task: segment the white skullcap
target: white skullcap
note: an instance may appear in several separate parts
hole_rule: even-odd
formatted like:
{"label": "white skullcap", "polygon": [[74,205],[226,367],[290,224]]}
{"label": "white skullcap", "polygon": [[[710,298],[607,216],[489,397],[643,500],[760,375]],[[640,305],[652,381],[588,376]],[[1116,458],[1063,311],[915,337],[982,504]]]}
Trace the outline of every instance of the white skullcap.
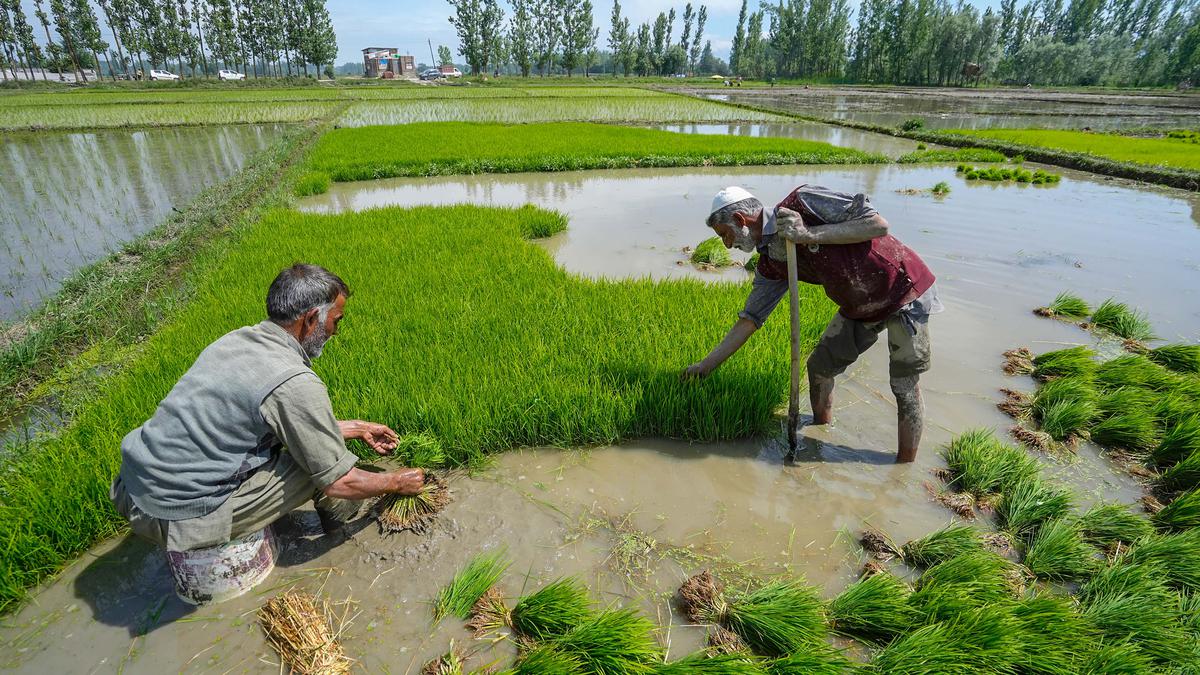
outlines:
{"label": "white skullcap", "polygon": [[755,198],[750,192],[739,186],[730,186],[719,191],[714,197],[710,211],[710,215],[727,206],[748,199]]}

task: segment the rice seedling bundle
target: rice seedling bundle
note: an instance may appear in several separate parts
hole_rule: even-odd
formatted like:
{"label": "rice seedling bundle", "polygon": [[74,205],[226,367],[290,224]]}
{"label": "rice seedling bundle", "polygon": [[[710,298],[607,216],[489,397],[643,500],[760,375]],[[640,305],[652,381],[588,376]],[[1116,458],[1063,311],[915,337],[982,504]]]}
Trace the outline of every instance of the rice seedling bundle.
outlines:
{"label": "rice seedling bundle", "polygon": [[1158,423],[1169,431],[1188,422],[1193,417],[1200,418],[1200,398],[1190,396],[1185,393],[1176,391],[1161,393],[1151,411]]}
{"label": "rice seedling bundle", "polygon": [[421,675],[463,675],[464,671],[464,656],[457,650],[452,642],[449,651],[442,655],[426,663],[420,671]]}
{"label": "rice seedling bundle", "polygon": [[814,589],[798,580],[777,580],[743,595],[730,599],[720,622],[736,634],[757,653],[768,656],[783,656],[803,650],[823,641],[826,631],[826,619],[823,604]]}
{"label": "rice seedling bundle", "polygon": [[[385,496],[378,501],[374,508],[377,520],[383,533],[390,534],[407,530],[419,534],[425,533],[436,517],[451,501],[450,489],[445,481],[431,474],[426,474],[426,483],[416,495],[404,495],[394,494]],[[410,466],[421,466],[414,464]]]}
{"label": "rice seedling bundle", "polygon": [[991,552],[974,552],[961,555],[927,569],[917,582],[915,590],[909,597],[910,604],[919,612],[923,623],[951,620],[970,609],[1011,601],[1023,585],[1019,570],[1008,561]]}
{"label": "rice seedling bundle", "polygon": [[281,656],[283,663],[292,672],[307,675],[340,675],[350,672],[353,661],[345,655],[336,631],[331,627],[327,610],[318,607],[317,599],[309,593],[295,589],[279,593],[258,610],[258,618],[268,641]]}
{"label": "rice seedling bundle", "polygon": [[1001,674],[1016,673],[1021,659],[1019,625],[1007,606],[992,606],[966,610],[950,619],[923,627],[894,641],[877,654],[870,667],[871,671],[896,675],[928,675],[932,673],[992,673]]}
{"label": "rice seedling bundle", "polygon": [[1169,370],[1184,374],[1200,374],[1200,345],[1178,344],[1167,344],[1151,350],[1147,353],[1147,358]]}
{"label": "rice seedling bundle", "polygon": [[1092,507],[1080,517],[1080,525],[1084,539],[1096,546],[1103,548],[1109,548],[1119,544],[1127,545],[1152,534],[1155,530],[1149,520],[1130,511],[1125,505],[1118,503],[1104,503]]}
{"label": "rice seedling bundle", "polygon": [[984,550],[984,544],[979,532],[976,528],[963,524],[950,524],[924,537],[907,542],[901,549],[901,556],[907,564],[920,568],[926,568],[948,560],[962,554]]}
{"label": "rice seedling bundle", "polygon": [[1091,376],[1096,370],[1095,352],[1083,345],[1049,352],[1035,356],[1032,360],[1034,366],[1033,375],[1036,379],[1045,380],[1056,377],[1075,376]]}
{"label": "rice seedling bundle", "polygon": [[766,662],[763,669],[770,675],[845,675],[863,670],[848,659],[844,654],[828,644],[821,643],[801,652]]}
{"label": "rice seedling bundle", "polygon": [[833,631],[871,643],[884,644],[897,636],[908,632],[916,624],[917,614],[908,601],[910,590],[906,584],[887,572],[867,576],[851,585],[831,602],[829,608],[829,622]]}
{"label": "rice seedling bundle", "polygon": [[1049,381],[1039,387],[1032,400],[1031,411],[1040,418],[1051,405],[1058,403],[1086,402],[1091,404],[1094,411],[1097,395],[1092,381],[1086,376],[1073,375]]}
{"label": "rice seedling bundle", "polygon": [[759,259],[759,254],[756,252],[750,256],[744,264],[743,268],[750,272],[756,271],[758,265]]}
{"label": "rice seedling bundle", "polygon": [[595,675],[636,675],[653,673],[656,662],[662,662],[662,650],[653,637],[654,624],[630,609],[608,610],[595,615],[566,633],[546,643],[554,650],[577,660],[582,666],[577,672]]}
{"label": "rice seedling bundle", "polygon": [[1072,320],[1083,320],[1092,312],[1091,308],[1085,300],[1070,292],[1061,292],[1047,307],[1039,308],[1034,312],[1042,316],[1059,317]]}
{"label": "rice seedling bundle", "polygon": [[552,645],[544,644],[535,647],[523,653],[518,660],[511,672],[515,675],[577,675],[584,672],[584,662],[577,655],[559,650]]}
{"label": "rice seedling bundle", "polygon": [[1077,612],[1074,602],[1069,597],[1047,593],[1038,593],[1013,605],[1011,611],[1019,627],[1020,653],[1017,663],[1021,672],[1051,675],[1073,672],[1090,672],[1079,668],[1097,646],[1098,631]]}
{"label": "rice seedling bundle", "polygon": [[1026,548],[1023,563],[1038,578],[1062,581],[1081,578],[1091,573],[1098,565],[1097,550],[1085,541],[1079,522],[1073,517],[1060,517],[1049,520],[1040,526]]}
{"label": "rice seedling bundle", "polygon": [[1038,463],[1023,451],[1003,443],[996,439],[992,431],[985,429],[967,430],[955,438],[944,448],[942,453],[953,477],[950,486],[978,496],[982,496],[1006,491],[1009,487],[1022,480],[1037,475],[1039,471]]}
{"label": "rice seedling bundle", "polygon": [[639,166],[646,167],[717,165],[838,163],[879,163],[887,160],[881,156],[799,139],[739,137],[674,133],[660,130],[589,123],[555,123],[510,125],[479,123],[425,123],[409,125],[335,129],[320,138],[306,160],[307,170],[327,175],[334,181],[366,180],[396,176],[417,176],[467,173],[577,170]]}
{"label": "rice seedling bundle", "polygon": [[1128,640],[1134,641],[1148,658],[1164,664],[1182,664],[1188,662],[1194,644],[1182,624],[1178,598],[1163,582],[1163,571],[1156,565],[1136,565],[1120,562],[1103,569],[1082,587],[1080,592],[1084,617],[1105,635],[1106,639],[1117,642]]}
{"label": "rice seedling bundle", "polygon": [[656,666],[652,672],[656,675],[762,675],[771,671],[766,670],[759,660],[746,654],[722,654],[712,655],[702,651],[675,661]]}
{"label": "rice seedling bundle", "polygon": [[440,620],[449,613],[465,620],[470,617],[472,609],[480,598],[497,583],[510,563],[503,551],[498,550],[477,555],[445,586],[440,590],[434,601],[433,610],[435,621]]}
{"label": "rice seedling bundle", "polygon": [[1134,386],[1125,386],[1109,390],[1100,395],[1096,400],[1096,418],[1101,419],[1135,410],[1153,412],[1154,407],[1161,397],[1149,390]]}
{"label": "rice seedling bundle", "polygon": [[1046,483],[1037,477],[1021,479],[1004,493],[997,505],[996,513],[1004,527],[1018,537],[1031,537],[1047,521],[1067,515],[1072,507],[1073,497],[1068,490]]}
{"label": "rice seedling bundle", "polygon": [[1118,673],[1132,675],[1151,675],[1156,672],[1156,665],[1135,642],[1124,641],[1100,643],[1090,652],[1079,671],[1085,673]]}
{"label": "rice seedling bundle", "polygon": [[1109,298],[1102,303],[1093,313],[1092,322],[1095,326],[1105,329],[1120,337],[1141,342],[1154,339],[1154,333],[1147,317],[1143,314],[1131,309],[1125,304]]}
{"label": "rice seedling bundle", "polygon": [[1147,411],[1134,408],[1122,413],[1115,414],[1094,424],[1089,431],[1090,436],[1093,441],[1103,446],[1141,452],[1147,451],[1156,446],[1159,439],[1159,432],[1152,414]]}
{"label": "rice seedling bundle", "polygon": [[521,599],[511,610],[510,619],[513,629],[522,635],[538,640],[544,640],[564,634],[585,621],[591,614],[591,600],[587,590],[577,578],[569,577],[553,582]]}
{"label": "rice seedling bundle", "polygon": [[1194,452],[1184,459],[1169,468],[1159,477],[1158,484],[1160,488],[1169,491],[1186,490],[1200,486],[1200,453]]}
{"label": "rice seedling bundle", "polygon": [[1151,361],[1145,355],[1125,355],[1101,363],[1096,370],[1096,380],[1099,385],[1108,390],[1124,387],[1139,387],[1158,392],[1168,392],[1176,387],[1177,381],[1170,372]]}
{"label": "rice seedling bundle", "polygon": [[1159,511],[1151,516],[1152,521],[1161,529],[1171,531],[1180,531],[1200,527],[1200,488],[1192,489],[1177,496]]}
{"label": "rice seedling bundle", "polygon": [[1138,541],[1124,556],[1124,560],[1133,565],[1157,567],[1165,577],[1167,583],[1177,589],[1190,593],[1200,592],[1200,530],[1193,529],[1173,534],[1152,536]]}
{"label": "rice seedling bundle", "polygon": [[1088,424],[1095,415],[1095,406],[1085,399],[1075,401],[1060,401],[1048,406],[1041,416],[1040,423],[1042,431],[1052,439],[1062,442],[1069,442],[1081,436],[1086,430]]}
{"label": "rice seedling bundle", "polygon": [[698,244],[690,257],[693,263],[718,267],[729,266],[733,264],[729,251],[719,237],[711,237]]}
{"label": "rice seedling bundle", "polygon": [[1185,417],[1169,427],[1156,447],[1151,453],[1151,457],[1154,463],[1159,466],[1168,466],[1200,454],[1200,414]]}

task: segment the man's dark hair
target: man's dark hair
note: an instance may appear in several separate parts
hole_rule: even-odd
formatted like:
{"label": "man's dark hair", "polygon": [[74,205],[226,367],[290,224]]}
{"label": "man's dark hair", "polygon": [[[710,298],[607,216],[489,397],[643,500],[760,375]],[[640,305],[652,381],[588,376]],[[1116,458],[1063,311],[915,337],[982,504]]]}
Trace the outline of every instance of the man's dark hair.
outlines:
{"label": "man's dark hair", "polygon": [[310,310],[334,303],[339,295],[351,296],[350,288],[340,277],[317,265],[302,263],[296,263],[280,272],[269,288],[266,299],[267,316],[277,323],[291,323]]}

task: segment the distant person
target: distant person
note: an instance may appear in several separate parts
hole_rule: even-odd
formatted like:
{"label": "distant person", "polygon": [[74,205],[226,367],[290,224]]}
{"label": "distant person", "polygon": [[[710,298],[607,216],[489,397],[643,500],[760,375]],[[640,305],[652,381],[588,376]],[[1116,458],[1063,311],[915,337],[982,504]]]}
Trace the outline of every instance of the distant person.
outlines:
{"label": "distant person", "polygon": [[744,188],[733,186],[720,191],[714,198],[706,224],[720,236],[726,247],[760,254],[753,285],[742,313],[722,341],[702,360],[684,369],[684,378],[706,377],[737,351],[757,331],[788,292],[785,237],[797,243],[798,280],[820,286],[839,308],[806,364],[814,425],[831,422],[834,381],[887,330],[890,359],[890,385],[898,406],[897,462],[912,462],[916,457],[923,429],[924,408],[918,378],[930,368],[929,315],[942,311],[933,275],[921,258],[889,233],[889,225],[862,194],[854,195],[802,184],[771,210]]}
{"label": "distant person", "polygon": [[323,382],[310,367],[328,339],[336,334],[350,290],[340,278],[317,265],[297,264],[280,272],[265,296],[268,320],[227,333],[205,348],[146,423],[127,434],[121,444],[122,464],[110,495],[119,513],[129,521],[133,532],[173,552],[213,547],[259,530],[312,499],[326,534],[344,534],[343,524],[363,514],[366,499],[386,494],[415,494],[422,488],[425,476],[419,468],[377,473],[356,468],[356,457],[347,449],[344,441],[357,438],[380,455],[390,454],[397,446],[397,433],[379,423],[336,420]]}

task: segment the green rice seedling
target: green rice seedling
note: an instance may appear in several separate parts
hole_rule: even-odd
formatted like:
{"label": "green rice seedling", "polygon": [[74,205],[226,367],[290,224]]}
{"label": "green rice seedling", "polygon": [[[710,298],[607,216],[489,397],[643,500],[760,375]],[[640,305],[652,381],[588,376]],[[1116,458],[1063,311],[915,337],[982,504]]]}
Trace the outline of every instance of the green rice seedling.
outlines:
{"label": "green rice seedling", "polygon": [[511,610],[510,619],[513,629],[522,635],[538,640],[544,640],[561,635],[584,622],[591,614],[591,600],[587,590],[577,578],[569,577],[552,582],[541,589],[522,598]]}
{"label": "green rice seedling", "polygon": [[1095,406],[1088,400],[1076,400],[1074,401],[1059,401],[1049,406],[1041,415],[1040,422],[1042,431],[1055,440],[1062,442],[1071,443],[1085,432],[1088,424],[1095,415]]}
{"label": "green rice seedling", "polygon": [[947,195],[951,192],[951,187],[946,181],[940,181],[933,186],[930,191],[935,197],[943,197]]}
{"label": "green rice seedling", "polygon": [[1182,664],[1191,658],[1192,646],[1190,637],[1182,626],[1177,596],[1163,583],[1163,571],[1156,565],[1137,565],[1120,562],[1102,569],[1080,589],[1084,618],[1092,623],[1108,640],[1119,641],[1130,640],[1138,644],[1145,654],[1161,664]]}
{"label": "green rice seedling", "polygon": [[1146,356],[1138,354],[1121,356],[1102,363],[1098,366],[1096,373],[1096,381],[1102,387],[1109,390],[1125,387],[1139,387],[1159,392],[1166,392],[1176,387],[1177,381],[1172,377],[1170,372],[1149,360]]}
{"label": "green rice seedling", "polygon": [[1023,375],[1032,374],[1034,366],[1032,362],[1033,356],[1032,352],[1026,347],[1020,347],[1005,351],[1002,355],[1005,357],[1005,363],[1003,367],[1003,372],[1008,375]]}
{"label": "green rice seedling", "polygon": [[1200,489],[1193,489],[1179,495],[1158,512],[1152,515],[1151,519],[1157,527],[1163,530],[1172,531],[1186,530],[1200,526]]}
{"label": "green rice seedling", "polygon": [[1015,673],[1021,658],[1019,624],[1007,606],[991,606],[965,610],[949,619],[923,627],[894,641],[876,655],[869,671],[894,675],[928,675],[932,673]]}
{"label": "green rice seedling", "polygon": [[952,523],[924,537],[907,542],[901,549],[901,555],[906,564],[919,568],[927,568],[965,553],[983,551],[984,545],[978,529],[968,525]]}
{"label": "green rice seedling", "polygon": [[1152,414],[1147,411],[1134,408],[1122,413],[1115,414],[1094,424],[1089,431],[1090,436],[1093,441],[1103,446],[1141,452],[1149,451],[1157,445],[1159,440],[1159,433]]}
{"label": "green rice seedling", "polygon": [[1068,490],[1049,484],[1036,477],[1031,477],[1020,480],[1004,493],[997,505],[996,512],[1003,526],[1015,536],[1025,538],[1031,537],[1042,524],[1049,520],[1062,517],[1068,514],[1072,507],[1072,495]]}
{"label": "green rice seedling", "polygon": [[917,582],[915,590],[909,597],[909,601],[921,618],[921,624],[953,619],[957,615],[970,609],[1009,601],[1022,590],[1024,583],[1019,570],[1011,563],[995,553],[985,551],[966,553],[934,566],[925,571]]}
{"label": "green rice seedling", "polygon": [[1112,502],[1094,505],[1080,517],[1080,525],[1084,539],[1094,545],[1103,548],[1111,548],[1117,545],[1128,545],[1153,533],[1154,529],[1149,520],[1132,512],[1123,504]]}
{"label": "green rice seedling", "polygon": [[391,534],[407,530],[419,534],[424,534],[437,516],[451,501],[451,495],[447,482],[431,474],[427,474],[426,483],[416,495],[402,495],[396,494],[385,496],[377,502],[374,508],[376,518],[383,534]]}
{"label": "green rice seedling", "polygon": [[437,122],[481,122],[515,124],[574,121],[645,123],[688,122],[786,121],[774,114],[676,95],[665,95],[656,97],[591,97],[505,100],[501,106],[494,101],[474,98],[379,101],[356,102],[336,120],[340,127],[356,127]]}
{"label": "green rice seedling", "polygon": [[724,654],[710,655],[704,650],[675,661],[658,665],[652,672],[657,675],[762,675],[768,672],[757,658],[744,654]]}
{"label": "green rice seedling", "polygon": [[1061,517],[1048,520],[1039,527],[1026,549],[1023,562],[1028,569],[1038,578],[1061,581],[1081,578],[1086,576],[1098,566],[1097,550],[1085,541],[1080,524],[1074,517]]}
{"label": "green rice seedling", "polygon": [[1148,319],[1144,314],[1132,310],[1126,305],[1109,298],[1102,303],[1094,312],[1092,316],[1092,323],[1098,327],[1105,329],[1120,337],[1141,342],[1154,339],[1154,335]]}
{"label": "green rice seedling", "polygon": [[1096,399],[1096,419],[1103,419],[1133,410],[1151,411],[1160,397],[1153,392],[1139,387],[1128,386],[1114,389],[1105,392]]}
{"label": "green rice seedling", "polygon": [[294,194],[300,197],[323,194],[328,191],[330,184],[330,178],[326,173],[315,171],[310,171],[303,174],[297,179],[294,190]]}
{"label": "green rice seedling", "polygon": [[[901,155],[896,161],[903,164],[924,163],[945,163],[959,161],[984,162],[1005,162],[1005,156],[997,151],[979,148],[959,148],[930,150],[918,145],[918,150]],[[956,169],[956,173],[961,173],[968,167],[960,163]]]}
{"label": "green rice seedling", "polygon": [[451,582],[440,590],[434,602],[433,609],[435,621],[439,621],[448,614],[452,614],[464,620],[468,619],[475,604],[487,591],[493,587],[510,564],[503,550],[498,550],[477,555],[453,578]]}
{"label": "green rice seedling", "polygon": [[1123,557],[1128,564],[1158,568],[1165,577],[1168,584],[1184,592],[1193,593],[1200,592],[1200,530],[1194,529],[1172,534],[1150,536],[1138,541]]}
{"label": "green rice seedling", "polygon": [[1151,409],[1157,423],[1168,431],[1184,425],[1190,426],[1189,419],[1194,418],[1200,418],[1200,399],[1195,398],[1178,391],[1169,391],[1158,394],[1158,399]]}
{"label": "green rice seedling", "polygon": [[829,609],[829,623],[834,632],[875,644],[885,644],[897,636],[909,631],[916,621],[916,612],[908,602],[910,590],[906,584],[886,571],[868,576],[851,585],[831,602]]}
{"label": "green rice seedling", "polygon": [[1084,401],[1092,404],[1093,411],[1097,396],[1092,382],[1087,376],[1073,375],[1052,380],[1041,385],[1033,397],[1031,409],[1035,416],[1041,417],[1048,407],[1056,403]]}
{"label": "green rice seedling", "polygon": [[1059,317],[1076,321],[1085,319],[1092,312],[1091,308],[1085,300],[1070,292],[1062,292],[1046,307],[1039,308],[1034,312],[1042,316]]}
{"label": "green rice seedling", "polygon": [[800,651],[822,641],[826,631],[824,606],[814,590],[799,580],[776,580],[743,595],[730,599],[721,623],[739,636],[754,652],[767,656],[783,656]]}
{"label": "green rice seedling", "polygon": [[812,647],[797,653],[766,662],[763,667],[769,675],[846,675],[860,671],[842,652],[825,643],[818,643]]}
{"label": "green rice seedling", "polygon": [[1174,372],[1186,374],[1200,374],[1200,345],[1178,344],[1167,344],[1151,350],[1146,354],[1150,360]]}
{"label": "green rice seedling", "polygon": [[733,264],[729,251],[719,237],[712,237],[701,242],[692,253],[690,258],[693,263],[703,265],[709,265],[715,267],[725,267]]}
{"label": "green rice seedling", "polygon": [[518,660],[512,671],[513,675],[577,675],[585,671],[585,663],[576,655],[562,651],[552,645],[544,644],[535,647],[523,653]]}
{"label": "green rice seedling", "polygon": [[1037,593],[1013,605],[1011,611],[1019,626],[1020,654],[1018,664],[1019,672],[1052,675],[1077,671],[1079,664],[1086,659],[1095,647],[1098,635],[1095,629],[1079,615],[1071,598],[1049,593]]}
{"label": "green rice seedling", "polygon": [[452,641],[449,651],[442,655],[434,659],[427,662],[420,670],[421,675],[464,675],[464,656],[455,646]]}
{"label": "green rice seedling", "polygon": [[1083,345],[1049,352],[1038,355],[1033,358],[1034,369],[1032,374],[1036,379],[1045,380],[1056,377],[1077,376],[1091,376],[1096,370],[1095,352]]}
{"label": "green rice seedling", "polygon": [[631,609],[606,610],[591,617],[567,632],[546,643],[562,654],[574,657],[583,666],[576,672],[597,675],[636,675],[654,673],[654,664],[662,661],[662,650],[653,636],[654,624]]}
{"label": "green rice seedling", "polygon": [[756,272],[759,261],[760,253],[755,252],[746,261],[743,266],[747,271],[752,272]]}
{"label": "green rice seedling", "polygon": [[1178,491],[1191,489],[1200,486],[1200,453],[1194,452],[1184,459],[1172,466],[1162,473],[1158,480],[1158,485],[1161,490],[1172,491]]}
{"label": "green rice seedling", "polygon": [[1169,466],[1200,454],[1200,413],[1183,418],[1169,427],[1156,447],[1151,453],[1152,460],[1158,466]]}
{"label": "green rice seedling", "polygon": [[965,432],[952,440],[942,453],[953,477],[950,486],[980,496],[1006,491],[1010,486],[1024,479],[1038,474],[1039,467],[1036,461],[1021,450],[999,442],[990,429],[976,429]]}
{"label": "green rice seedling", "polygon": [[1158,671],[1153,661],[1149,658],[1137,643],[1128,641],[1100,643],[1094,646],[1081,662],[1082,666],[1077,671],[1084,673],[1106,673],[1136,675],[1152,675]]}

